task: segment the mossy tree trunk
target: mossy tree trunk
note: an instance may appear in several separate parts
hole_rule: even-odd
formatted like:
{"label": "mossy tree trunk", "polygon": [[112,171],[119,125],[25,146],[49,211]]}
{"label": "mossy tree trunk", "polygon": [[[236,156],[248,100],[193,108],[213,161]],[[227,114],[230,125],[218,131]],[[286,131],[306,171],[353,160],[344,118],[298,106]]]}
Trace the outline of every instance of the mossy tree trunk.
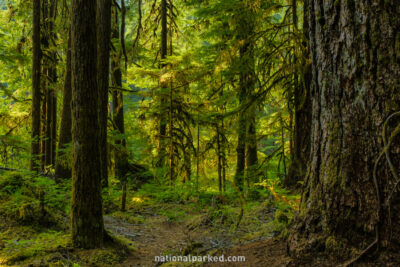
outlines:
{"label": "mossy tree trunk", "polygon": [[[51,140],[50,144],[51,148],[50,162],[54,169],[55,166],[56,158],[57,131],[57,94],[56,85],[58,77],[57,76],[57,51],[52,51],[50,55],[51,57],[51,67],[49,73],[49,77],[51,81],[51,95],[50,93],[51,101],[51,106],[48,108],[51,109],[51,122],[50,126],[51,136]],[[57,0],[52,0],[49,7],[50,20],[49,27],[49,31],[51,43],[51,47],[54,49],[56,46],[57,36],[55,26],[55,22],[57,18]]]}
{"label": "mossy tree trunk", "polygon": [[[246,152],[247,150],[246,157],[246,175],[249,182],[256,180],[256,170],[258,163],[257,147],[256,120],[256,107],[254,102],[248,110],[247,121],[247,133]],[[250,88],[254,91],[254,85]],[[253,92],[249,92],[249,95],[253,94]]]}
{"label": "mossy tree trunk", "polygon": [[111,7],[112,5],[111,0],[97,0],[97,27],[98,35],[97,33],[98,43],[98,75],[99,99],[99,111],[100,137],[100,147],[101,169],[101,179],[103,188],[108,186],[108,166],[107,133],[108,100],[109,81],[110,53],[111,31]]}
{"label": "mossy tree trunk", "polygon": [[[309,42],[312,64],[310,97],[312,102],[311,149],[311,159],[303,190],[300,211],[294,222],[289,239],[289,250],[293,256],[304,256],[307,252],[324,251],[331,253],[335,252],[343,258],[350,257],[348,248],[364,249],[371,244],[387,247],[391,235],[393,244],[398,244],[400,237],[399,195],[397,190],[387,203],[396,182],[390,169],[385,155],[378,157],[384,148],[384,139],[388,139],[400,122],[398,117],[388,120],[389,116],[400,109],[400,6],[397,0],[377,1],[355,0],[337,1],[332,0],[324,1],[311,0],[308,8]],[[400,166],[400,145],[396,137],[388,150],[393,166]],[[387,138],[383,138],[381,133],[387,120]],[[376,174],[374,176],[374,166],[377,161]],[[389,214],[388,206],[392,206]]]}
{"label": "mossy tree trunk", "polygon": [[[119,135],[124,135],[125,131],[124,122],[123,95],[122,89],[122,73],[120,60],[121,60],[122,51],[114,51],[112,58],[111,66],[112,72],[112,84],[116,89],[112,92],[113,106],[113,117],[115,130],[117,130]],[[115,150],[115,176],[121,181],[122,187],[122,191],[121,210],[125,212],[126,198],[126,189],[128,165],[128,161],[126,147],[126,140],[123,136],[115,140],[116,149]],[[120,37],[119,27],[118,12],[116,6],[113,13],[112,34],[112,39],[119,39]]]}
{"label": "mossy tree trunk", "polygon": [[[303,181],[307,170],[307,164],[309,160],[310,150],[311,122],[312,110],[310,92],[311,67],[308,63],[310,56],[308,49],[308,24],[306,11],[309,6],[309,0],[305,0],[303,4],[303,35],[304,40],[302,44],[304,53],[302,58],[295,58],[294,63],[295,78],[294,87],[294,127],[292,137],[293,145],[291,151],[291,163],[289,167],[288,175],[284,181],[284,185],[290,188],[299,188],[299,181]],[[293,17],[294,27],[294,32],[296,35],[299,30],[297,26],[297,0],[292,0]],[[305,68],[305,72],[300,75],[298,74],[299,68]]]}
{"label": "mossy tree trunk", "polygon": [[40,64],[41,60],[40,33],[40,0],[33,0],[33,44],[32,77],[32,130],[31,137],[32,135],[31,152],[31,156],[30,169],[32,170],[39,171],[38,156],[40,152],[40,145],[39,141],[40,133],[40,83]]}
{"label": "mossy tree trunk", "polygon": [[99,247],[103,244],[104,228],[102,209],[101,184],[100,178],[101,174],[101,163],[99,147],[99,129],[98,109],[97,66],[96,8],[96,0],[73,0],[71,4],[71,37],[72,95],[72,146],[73,150],[72,187],[71,224],[72,240],[74,247],[89,248]]}
{"label": "mossy tree trunk", "polygon": [[[166,113],[168,109],[167,104],[167,95],[165,91],[167,90],[168,84],[160,79],[161,90],[160,95],[160,118],[159,127],[158,154],[157,167],[165,167],[166,157],[166,150],[167,124],[167,118]],[[167,0],[161,0],[161,43],[160,54],[161,60],[166,59],[168,51],[167,43],[168,33],[168,11]],[[166,64],[162,62],[160,66],[164,73],[166,70]]]}
{"label": "mossy tree trunk", "polygon": [[71,117],[71,101],[72,97],[71,78],[71,37],[69,36],[68,40],[68,44],[66,64],[66,72],[64,84],[63,101],[61,120],[60,127],[60,131],[58,147],[57,163],[55,169],[55,174],[57,178],[71,178],[71,169],[68,162],[67,164],[68,159],[64,158],[66,156],[62,149],[65,149],[65,145],[72,141],[71,124],[72,126]]}
{"label": "mossy tree trunk", "polygon": [[[236,174],[235,172],[234,182],[239,189],[243,189],[244,185],[246,158],[247,127],[248,113],[248,109],[244,106],[248,104],[247,102],[249,93],[253,93],[254,87],[254,56],[252,38],[253,38],[254,22],[252,17],[252,13],[244,0],[243,3],[243,10],[238,16],[238,30],[237,38],[240,45],[239,49],[240,65],[238,96],[239,104],[241,107],[239,114],[237,130],[238,136],[237,148],[236,149],[237,153]],[[253,151],[251,161],[254,161],[254,151],[256,154],[256,145],[253,141],[248,148]],[[250,134],[255,134],[254,128],[255,124],[252,124],[252,126]],[[249,184],[249,180],[247,178],[247,184]],[[255,135],[251,136],[255,138]],[[250,162],[252,165],[254,162]]]}

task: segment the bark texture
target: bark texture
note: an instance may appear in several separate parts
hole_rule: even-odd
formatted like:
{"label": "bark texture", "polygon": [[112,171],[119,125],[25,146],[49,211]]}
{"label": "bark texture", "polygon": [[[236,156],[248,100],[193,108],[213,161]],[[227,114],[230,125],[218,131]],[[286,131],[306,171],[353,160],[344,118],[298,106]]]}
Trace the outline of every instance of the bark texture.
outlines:
{"label": "bark texture", "polygon": [[[256,107],[254,102],[248,110],[247,121],[247,133],[246,152],[247,150],[246,157],[246,173],[248,181],[256,181],[256,169],[258,164],[257,145],[257,137],[256,130],[257,132],[256,123]],[[252,87],[250,88],[254,91],[254,83]],[[253,94],[255,92],[250,92],[249,91],[249,95]]]}
{"label": "bark texture", "polygon": [[[249,93],[252,93],[254,89],[254,60],[253,45],[251,40],[254,28],[254,24],[251,13],[245,2],[243,2],[243,11],[238,18],[238,34],[237,39],[241,44],[239,48],[240,66],[238,96],[239,104],[242,107],[239,113],[237,133],[238,133],[238,141],[236,150],[237,152],[237,160],[235,178],[234,180],[238,188],[243,189],[244,185],[244,180],[246,160],[246,152],[248,109],[245,108],[248,99]],[[254,148],[256,153],[256,147],[253,142],[249,147],[252,152],[252,156],[254,156]],[[255,128],[251,129],[254,139],[255,137]],[[255,112],[252,121],[255,122]],[[247,184],[249,184],[248,176],[247,178]],[[255,127],[255,124],[251,125]]]}
{"label": "bark texture", "polygon": [[97,77],[96,10],[96,0],[74,0],[71,4],[71,34],[72,48],[71,52],[72,66],[72,128],[73,166],[72,171],[73,179],[72,184],[71,227],[72,239],[74,247],[89,248],[101,247],[103,241],[104,229],[102,210],[101,183],[100,179],[101,171],[100,166],[101,164],[99,146],[98,96]]}
{"label": "bark texture", "polygon": [[[294,70],[297,71],[299,66],[303,69],[305,66],[305,72],[299,77],[298,73],[295,73],[294,94],[294,126],[292,138],[293,146],[291,146],[291,166],[290,164],[288,175],[284,182],[284,185],[291,188],[296,188],[299,186],[298,182],[304,180],[307,170],[307,165],[309,161],[311,136],[311,127],[312,109],[310,93],[311,67],[309,64],[310,56],[308,49],[308,33],[309,29],[306,10],[309,6],[309,0],[304,0],[303,27],[303,35],[304,40],[303,44],[305,53],[303,54],[303,58],[299,59],[295,58],[294,63],[295,67]],[[293,13],[293,20],[295,29],[294,32],[297,33],[297,14]],[[292,7],[295,13],[296,12],[297,2],[296,0],[292,0]]]}
{"label": "bark texture", "polygon": [[[115,176],[121,181],[122,187],[122,193],[121,210],[124,211],[126,203],[126,182],[127,178],[128,166],[126,146],[126,141],[124,137],[115,140],[116,147],[115,152]],[[113,115],[114,127],[117,132],[122,135],[125,133],[124,120],[123,98],[123,94],[121,90],[115,89],[112,94],[113,106]],[[122,74],[120,61],[121,59],[121,51],[116,51],[113,55],[111,64],[112,74],[112,83],[115,88],[122,88]],[[112,24],[112,36],[114,40],[120,38],[120,33],[118,27],[118,13],[115,7],[113,26]]]}
{"label": "bark texture", "polygon": [[110,51],[111,31],[111,0],[97,0],[97,26],[98,60],[98,75],[99,101],[99,116],[100,132],[99,136],[100,140],[101,175],[101,179],[103,187],[108,187],[108,166],[107,133],[108,100],[109,80]]}
{"label": "bark texture", "polygon": [[39,141],[40,131],[40,71],[41,54],[40,41],[40,0],[33,0],[33,45],[32,78],[32,131],[31,156],[30,169],[33,170],[39,171],[38,156],[40,152],[40,145]]}
{"label": "bark texture", "polygon": [[[161,81],[160,107],[161,108],[160,113],[159,137],[158,152],[158,158],[157,167],[164,167],[165,165],[166,150],[167,124],[167,118],[166,114],[167,108],[166,106],[167,102],[167,94],[165,93],[167,86],[166,82]],[[168,13],[167,0],[161,0],[161,48],[160,46],[161,54],[161,60],[166,59],[167,53],[167,45],[168,29],[167,25],[168,17]],[[161,63],[161,68],[165,70],[166,67],[166,63]]]}
{"label": "bark texture", "polygon": [[[324,1],[310,0],[307,19],[309,24],[309,42],[312,64],[312,75],[310,96],[312,101],[311,150],[311,160],[303,191],[300,212],[295,220],[289,239],[289,251],[296,256],[304,255],[305,251],[324,251],[337,254],[343,258],[350,257],[348,248],[363,249],[374,241],[377,230],[379,238],[377,244],[384,247],[388,246],[391,232],[392,245],[399,244],[400,237],[399,224],[399,198],[397,190],[391,199],[391,210],[390,215],[386,201],[396,182],[383,155],[377,166],[377,174],[374,178],[374,165],[383,149],[382,129],[389,116],[400,109],[400,31],[400,6],[397,0],[378,1],[362,0],[330,0]],[[397,137],[392,144],[388,153],[394,166],[400,166],[400,146]],[[398,117],[388,120],[387,140],[400,121]]]}
{"label": "bark texture", "polygon": [[63,151],[65,149],[65,145],[72,141],[72,136],[71,129],[72,125],[71,116],[71,101],[72,97],[71,78],[71,37],[69,36],[67,53],[66,68],[66,72],[64,84],[63,101],[62,114],[60,126],[60,131],[58,147],[58,151],[57,162],[55,170],[55,174],[57,178],[71,178],[71,169]]}

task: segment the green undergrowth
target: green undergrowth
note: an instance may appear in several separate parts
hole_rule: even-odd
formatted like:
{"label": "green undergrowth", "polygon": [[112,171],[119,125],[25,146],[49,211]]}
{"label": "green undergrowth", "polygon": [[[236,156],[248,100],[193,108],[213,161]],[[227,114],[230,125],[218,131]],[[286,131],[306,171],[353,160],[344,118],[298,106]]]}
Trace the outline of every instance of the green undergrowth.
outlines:
{"label": "green undergrowth", "polygon": [[[177,184],[173,186],[150,183],[144,184],[138,191],[128,187],[127,198],[127,208],[125,212],[120,211],[121,193],[120,183],[114,181],[108,189],[103,192],[104,209],[106,215],[131,224],[144,227],[162,221],[182,226],[185,231],[199,231],[202,237],[228,237],[227,246],[275,236],[285,237],[288,233],[288,226],[295,214],[298,198],[279,186],[278,182],[268,181],[254,185],[251,189],[241,193],[245,201],[240,201],[239,193],[227,182],[226,192],[218,192],[217,188],[202,186],[198,191],[195,183]],[[117,235],[101,249],[93,250],[79,250],[71,248],[69,230],[70,181],[55,181],[48,177],[37,176],[22,172],[0,172],[0,265],[5,264],[12,266],[112,266],[124,260],[129,253],[136,250],[134,242]],[[192,254],[207,249],[199,246],[199,248],[187,248]]]}
{"label": "green undergrowth", "polygon": [[[153,183],[144,184],[138,191],[128,191],[126,212],[117,211],[110,214],[115,217],[133,224],[148,224],[147,219],[152,216],[162,216],[166,221],[182,223],[190,230],[201,228],[209,233],[220,232],[232,236],[233,242],[251,241],[261,238],[267,238],[275,236],[285,237],[288,232],[288,226],[294,216],[299,197],[282,188],[276,180],[255,184],[251,190],[243,192],[245,203],[241,204],[237,191],[228,183],[226,192],[219,193],[214,187],[197,189],[195,183],[178,184],[174,186],[160,185]],[[118,206],[120,201],[120,195],[114,194],[114,206]],[[243,218],[239,217],[243,207]]]}
{"label": "green undergrowth", "polygon": [[73,249],[70,242],[69,225],[69,211],[71,182],[68,180],[55,182],[52,178],[34,175],[28,172],[8,172],[0,173],[0,266],[60,267],[99,266],[112,266],[124,260],[130,251],[135,249],[129,245],[129,241],[119,236],[114,236],[106,242],[103,249],[85,250]]}

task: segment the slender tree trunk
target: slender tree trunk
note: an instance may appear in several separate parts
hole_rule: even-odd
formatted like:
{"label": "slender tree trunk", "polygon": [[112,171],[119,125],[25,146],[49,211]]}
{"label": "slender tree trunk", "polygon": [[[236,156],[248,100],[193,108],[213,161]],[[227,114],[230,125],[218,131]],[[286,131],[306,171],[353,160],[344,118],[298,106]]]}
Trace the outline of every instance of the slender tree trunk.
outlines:
{"label": "slender tree trunk", "polygon": [[55,0],[44,0],[42,8],[43,12],[43,38],[42,36],[43,49],[47,57],[43,59],[43,72],[46,78],[43,84],[44,86],[43,90],[45,95],[44,108],[44,136],[44,168],[53,165],[55,156],[56,120],[56,100],[54,88],[57,80],[56,65],[56,53],[51,51],[55,44],[54,21],[56,17],[56,4]]}
{"label": "slender tree trunk", "polygon": [[223,163],[222,159],[221,142],[220,130],[218,126],[218,121],[217,123],[216,131],[217,137],[217,161],[218,179],[218,185],[219,191],[221,194],[222,190],[222,167]]}
{"label": "slender tree trunk", "polygon": [[[167,84],[164,80],[160,82],[161,85],[160,106],[160,115],[159,136],[158,155],[158,159],[157,166],[162,168],[165,164],[166,150],[166,143],[167,127],[166,129],[167,123],[166,112],[167,97],[165,92],[167,88]],[[161,60],[166,59],[168,49],[167,48],[167,41],[168,33],[167,20],[168,12],[167,4],[167,0],[161,0]],[[162,63],[160,67],[166,71],[166,64]]]}
{"label": "slender tree trunk", "polygon": [[[390,116],[400,109],[400,34],[400,7],[397,0],[373,2],[365,0],[355,1],[324,1],[310,0],[307,9],[307,19],[309,26],[309,42],[312,64],[310,97],[312,102],[311,147],[311,159],[304,186],[299,214],[295,220],[289,239],[289,250],[293,256],[304,256],[311,252],[322,251],[339,256],[343,259],[350,258],[349,251],[360,251],[368,247],[367,253],[378,247],[388,247],[391,236],[392,244],[398,246],[400,233],[400,202],[399,193],[394,189],[398,174],[390,166],[400,166],[400,146],[398,138],[391,138],[392,134],[397,134],[399,129],[399,117]],[[390,148],[384,151],[385,143],[390,143]],[[386,131],[386,136],[382,136],[382,131]]]}
{"label": "slender tree trunk", "polygon": [[41,51],[40,44],[40,11],[41,9],[40,4],[40,0],[33,0],[33,44],[32,77],[32,131],[31,156],[30,169],[32,170],[39,171],[38,156],[40,152],[40,145],[39,141],[40,135],[40,74]]}
{"label": "slender tree trunk", "polygon": [[[226,169],[227,165],[226,150],[226,141],[225,132],[224,119],[224,115],[221,119],[221,123],[220,132],[224,135],[222,136],[221,137],[221,148],[222,174],[222,189],[225,193],[226,187],[226,183],[225,185],[226,179]],[[225,102],[222,106],[222,112],[225,113],[226,111],[226,104]],[[223,87],[221,88],[220,97],[223,98],[224,94],[224,89]]]}
{"label": "slender tree trunk", "polygon": [[[52,110],[53,91],[48,86],[46,89],[46,107],[45,128],[45,139],[46,137],[45,144],[45,166],[46,168],[50,166],[52,161],[52,131],[51,133],[52,128],[53,108]],[[47,72],[48,78],[51,74],[50,71],[52,70],[48,67]],[[49,82],[47,84],[51,86]]]}
{"label": "slender tree trunk", "polygon": [[174,99],[173,98],[174,94],[172,82],[171,80],[170,85],[169,108],[169,174],[171,183],[176,180],[175,173],[175,151],[174,140],[173,121],[173,103]]}
{"label": "slender tree trunk", "polygon": [[[50,155],[51,161],[51,165],[55,168],[56,152],[57,126],[57,92],[55,88],[57,81],[57,55],[56,51],[51,53],[51,59],[50,78],[52,85],[50,97],[51,97],[51,108],[50,106],[52,116],[51,119],[51,157]],[[51,38],[51,46],[53,49],[56,45],[57,35],[55,31],[55,23],[57,16],[57,0],[52,0],[49,9],[50,16],[51,20],[49,24],[49,30]]]}
{"label": "slender tree trunk", "polygon": [[256,174],[255,170],[258,164],[257,146],[256,123],[256,108],[254,103],[249,109],[248,111],[247,130],[247,140],[246,144],[247,148],[246,163],[246,175],[248,176],[247,180],[250,181],[254,181]]}
{"label": "slender tree trunk", "polygon": [[[199,172],[200,154],[200,120],[199,116],[200,112],[198,109],[197,120],[197,138],[196,155],[196,189],[198,192],[199,188]],[[198,107],[199,109],[199,106]]]}
{"label": "slender tree trunk", "polygon": [[72,65],[72,121],[73,165],[72,172],[73,176],[72,187],[71,224],[72,242],[75,247],[88,248],[94,248],[102,246],[104,233],[104,229],[102,209],[101,182],[99,178],[101,174],[101,163],[99,145],[99,125],[98,106],[97,69],[96,6],[96,0],[72,0],[71,5],[71,32],[72,48],[71,53]]}
{"label": "slender tree trunk", "polygon": [[184,157],[185,171],[186,181],[190,181],[191,180],[192,172],[191,155],[190,147],[189,149],[187,146],[185,153],[184,152]]}
{"label": "slender tree trunk", "polygon": [[[280,118],[281,128],[281,136],[282,154],[281,158],[283,166],[283,174],[282,180],[283,182],[286,178],[287,176],[286,159],[285,153],[286,155],[285,146],[285,135],[284,128],[285,130],[284,123],[282,117]],[[280,171],[279,169],[278,171]]]}
{"label": "slender tree trunk", "polygon": [[51,123],[50,119],[51,115],[51,110],[49,110],[51,102],[50,93],[50,67],[52,63],[50,61],[50,56],[49,23],[49,0],[42,0],[42,9],[41,34],[42,52],[44,56],[42,58],[42,77],[43,77],[41,85],[42,87],[42,94],[43,98],[42,103],[42,163],[42,169],[44,170],[51,164],[50,161],[51,148],[50,145],[51,137],[50,135]]}
{"label": "slender tree trunk", "polygon": [[[238,99],[240,106],[244,106],[248,97],[248,93],[253,91],[254,85],[254,80],[253,76],[254,70],[253,46],[251,40],[254,28],[251,13],[248,9],[247,4],[243,1],[243,12],[239,15],[238,28],[238,40],[243,43],[240,46],[240,56],[241,66],[240,70]],[[247,123],[247,110],[243,108],[239,111],[238,132],[237,155],[237,163],[235,177],[235,183],[238,188],[242,190],[244,186],[245,165],[246,161]],[[247,184],[249,184],[248,178],[247,180]]]}
{"label": "slender tree trunk", "polygon": [[[293,188],[298,186],[298,182],[303,180],[306,174],[306,169],[309,159],[310,151],[311,121],[312,111],[310,92],[311,66],[307,66],[307,61],[304,61],[304,65],[306,65],[306,71],[300,79],[299,83],[295,82],[294,93],[294,107],[295,111],[294,116],[293,145],[293,148],[291,152],[291,164],[289,168],[288,175],[284,182],[285,186]],[[305,10],[306,11],[308,4],[307,0],[304,3],[303,35],[305,35],[303,44],[305,52],[303,57],[308,60],[310,56],[307,45],[308,31],[308,23]],[[294,25],[297,25],[297,16],[296,10],[297,4],[297,0],[292,0],[292,7],[294,11],[293,18]],[[295,73],[295,78],[297,82],[297,73]],[[294,31],[298,31],[296,26]],[[298,59],[296,58],[295,65],[296,63]]]}
{"label": "slender tree trunk", "polygon": [[47,85],[46,77],[46,73],[44,65],[44,59],[42,59],[41,76],[44,76],[41,80],[41,117],[40,115],[41,123],[40,149],[41,149],[40,155],[41,153],[40,160],[41,170],[45,170],[46,152],[46,113],[47,113],[46,109],[47,105],[46,106],[47,101],[46,100],[46,83]]}
{"label": "slender tree trunk", "polygon": [[[117,145],[115,156],[115,173],[117,178],[121,180],[122,186],[122,193],[121,210],[125,212],[126,198],[126,176],[127,164],[126,141],[124,137],[115,141],[116,147]],[[125,133],[124,126],[123,94],[121,90],[113,90],[113,117],[116,128],[120,135]],[[115,55],[113,55],[111,64],[112,72],[112,78],[113,86],[118,88],[122,88],[122,74],[120,61],[121,55],[121,51],[115,51]],[[112,28],[112,37],[118,39],[122,33],[119,33],[118,24],[118,13],[115,7],[115,19]]]}
{"label": "slender tree trunk", "polygon": [[71,173],[71,169],[69,165],[68,159],[64,158],[66,154],[62,151],[67,147],[64,146],[72,141],[71,125],[72,127],[71,116],[71,101],[72,97],[71,78],[71,37],[69,36],[68,40],[68,44],[66,66],[66,72],[64,84],[63,101],[62,114],[60,128],[60,133],[58,147],[58,151],[57,162],[55,170],[55,174],[57,178],[70,178],[72,174]]}
{"label": "slender tree trunk", "polygon": [[99,117],[100,133],[99,131],[100,145],[101,171],[101,179],[103,188],[108,186],[108,166],[107,131],[108,100],[109,80],[110,51],[111,33],[111,7],[112,5],[111,0],[97,0],[97,14],[96,12],[97,27],[98,60],[98,78],[97,76],[99,91]]}

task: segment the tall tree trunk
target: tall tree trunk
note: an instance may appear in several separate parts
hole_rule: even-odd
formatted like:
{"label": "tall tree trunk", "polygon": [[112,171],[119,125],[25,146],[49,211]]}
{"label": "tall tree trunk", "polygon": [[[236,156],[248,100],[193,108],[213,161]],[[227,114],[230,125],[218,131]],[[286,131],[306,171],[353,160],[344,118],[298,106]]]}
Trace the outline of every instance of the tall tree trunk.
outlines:
{"label": "tall tree trunk", "polygon": [[33,0],[33,44],[32,77],[32,131],[31,156],[30,169],[32,170],[39,171],[38,156],[40,152],[40,145],[39,141],[40,135],[40,75],[41,50],[40,33],[40,0]]}
{"label": "tall tree trunk", "polygon": [[[288,187],[293,188],[299,185],[298,182],[303,180],[306,174],[306,169],[309,158],[310,151],[311,121],[311,112],[312,108],[311,104],[310,91],[311,67],[307,62],[310,57],[308,50],[308,23],[306,15],[306,11],[308,4],[308,0],[304,0],[303,29],[304,40],[303,44],[305,53],[303,55],[304,60],[301,63],[306,66],[306,70],[302,77],[300,77],[300,83],[297,82],[298,76],[298,72],[295,73],[294,98],[294,110],[295,108],[294,116],[293,145],[291,152],[291,163],[289,168],[288,175],[283,184]],[[292,0],[294,31],[297,32],[297,0]],[[295,58],[294,64],[300,64],[296,61],[301,59]],[[298,71],[295,66],[295,71]]]}
{"label": "tall tree trunk", "polygon": [[51,126],[49,118],[51,116],[51,112],[49,103],[51,103],[49,84],[50,84],[50,65],[51,65],[49,52],[50,48],[49,31],[49,0],[42,0],[42,15],[41,26],[42,24],[41,32],[41,36],[42,52],[44,56],[42,58],[42,74],[43,78],[41,83],[43,100],[42,98],[42,134],[41,132],[42,140],[42,169],[45,170],[50,164],[50,153],[51,155],[50,142],[51,139],[50,134],[50,130]]}
{"label": "tall tree trunk", "polygon": [[98,55],[98,78],[97,76],[99,92],[99,120],[100,130],[99,134],[100,146],[101,170],[101,179],[103,188],[108,186],[108,166],[107,133],[108,98],[109,82],[110,49],[111,35],[111,0],[97,0],[97,12],[96,16],[97,24],[97,33]]}
{"label": "tall tree trunk", "polygon": [[43,75],[43,77],[41,80],[41,114],[40,118],[41,120],[41,124],[40,131],[41,129],[40,140],[40,151],[41,149],[40,156],[40,160],[41,170],[45,170],[46,152],[46,106],[47,108],[46,102],[47,104],[46,97],[46,87],[47,81],[46,74],[46,70],[44,66],[44,60],[42,57],[41,75]]}
{"label": "tall tree trunk", "polygon": [[56,120],[56,100],[54,88],[57,80],[56,65],[56,53],[51,51],[55,45],[54,21],[56,16],[56,1],[52,0],[44,0],[42,8],[43,12],[43,38],[42,36],[43,50],[47,56],[43,60],[43,72],[46,78],[43,84],[43,89],[45,97],[45,100],[43,104],[44,116],[44,168],[53,165],[55,156]]}
{"label": "tall tree trunk", "polygon": [[[166,105],[167,103],[167,96],[165,92],[168,84],[164,81],[159,82],[161,86],[160,103],[160,115],[159,136],[158,155],[158,159],[157,166],[162,168],[165,164],[166,150],[167,119],[165,114],[167,109]],[[161,60],[166,59],[167,53],[167,39],[168,35],[167,18],[168,14],[167,0],[161,0]],[[162,62],[161,67],[166,72],[166,64]]]}
{"label": "tall tree trunk", "polygon": [[219,191],[221,194],[222,190],[222,167],[223,163],[221,147],[221,136],[219,126],[217,121],[216,127],[217,141],[217,162],[218,180],[218,185]]}
{"label": "tall tree trunk", "polygon": [[[393,242],[398,245],[400,233],[400,199],[397,191],[391,196],[398,175],[389,166],[400,166],[400,145],[398,139],[393,139],[385,159],[384,147],[391,135],[399,130],[399,117],[389,116],[400,109],[400,35],[400,7],[397,0],[373,2],[365,0],[355,1],[324,1],[310,0],[308,9],[309,39],[312,67],[310,96],[312,101],[311,150],[311,160],[305,182],[299,214],[294,222],[289,241],[289,251],[296,256],[301,256],[308,252],[324,250],[329,253],[335,253],[344,258],[349,257],[349,248],[364,249],[370,245],[373,250],[377,245],[387,247],[391,236]],[[387,133],[386,137],[381,135],[384,127]]]}
{"label": "tall tree trunk", "polygon": [[[121,180],[122,186],[122,197],[121,210],[125,212],[126,196],[126,183],[127,163],[126,142],[125,138],[116,139],[115,143],[117,147],[115,151],[115,174],[117,178]],[[113,118],[116,129],[118,133],[123,135],[125,133],[124,126],[123,94],[121,90],[117,89],[113,91]],[[118,88],[122,88],[122,74],[120,61],[121,55],[121,51],[116,51],[112,58],[111,66],[112,70],[112,82],[114,87]],[[112,37],[116,39],[120,37],[118,26],[118,13],[115,7],[115,13],[114,11],[115,19],[113,22],[112,31]]]}
{"label": "tall tree trunk", "polygon": [[[239,112],[237,154],[237,161],[235,177],[235,184],[239,189],[243,189],[244,183],[246,156],[247,128],[247,111],[244,107],[248,98],[248,93],[253,91],[254,85],[254,80],[253,76],[254,68],[254,62],[253,45],[251,40],[254,28],[251,13],[247,4],[243,0],[243,9],[241,14],[239,14],[238,29],[238,39],[241,43],[240,48],[240,61],[241,65],[239,79],[239,90],[238,95],[239,105],[243,106]],[[248,178],[247,180],[247,184],[249,184]]]}
{"label": "tall tree trunk", "polygon": [[72,48],[71,53],[72,65],[72,113],[73,165],[72,172],[73,176],[72,187],[71,224],[72,242],[75,247],[90,248],[100,247],[103,241],[104,229],[102,209],[101,182],[99,178],[101,174],[101,163],[99,147],[99,126],[98,105],[97,70],[96,7],[96,0],[72,0],[71,5],[71,32]]}
{"label": "tall tree trunk", "polygon": [[[51,54],[51,58],[50,79],[52,84],[51,93],[50,98],[51,96],[51,105],[50,107],[52,116],[51,117],[51,157],[50,155],[51,160],[50,164],[55,168],[56,152],[57,126],[57,92],[55,88],[57,81],[57,52],[53,51]],[[54,49],[56,45],[57,35],[55,31],[55,23],[57,16],[57,0],[52,0],[49,9],[50,18],[49,27],[51,46]]]}
{"label": "tall tree trunk", "polygon": [[[246,159],[246,175],[248,176],[247,180],[250,181],[255,181],[256,174],[255,170],[258,164],[257,146],[256,123],[256,108],[254,103],[253,105],[251,105],[248,111],[247,128],[247,133],[246,152],[247,150]],[[254,84],[252,88],[254,91]]]}
{"label": "tall tree trunk", "polygon": [[64,158],[66,154],[62,151],[67,147],[64,146],[72,141],[71,124],[72,126],[71,117],[71,101],[72,97],[71,78],[71,35],[68,39],[68,44],[66,66],[66,72],[64,84],[63,101],[62,114],[60,128],[60,133],[59,137],[57,162],[55,170],[55,174],[57,178],[71,178],[71,169],[68,162],[67,164],[68,159]]}

